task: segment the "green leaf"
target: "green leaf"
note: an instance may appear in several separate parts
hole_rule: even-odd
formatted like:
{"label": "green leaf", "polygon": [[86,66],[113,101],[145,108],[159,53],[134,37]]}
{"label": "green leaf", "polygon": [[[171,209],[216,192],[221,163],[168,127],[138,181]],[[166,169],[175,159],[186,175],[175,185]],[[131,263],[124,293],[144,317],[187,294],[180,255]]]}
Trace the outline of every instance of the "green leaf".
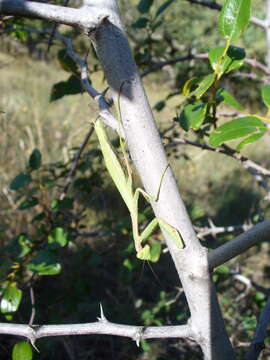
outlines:
{"label": "green leaf", "polygon": [[145,17],[141,17],[137,19],[136,22],[135,21],[132,25],[133,28],[143,29],[141,28],[146,28],[148,23],[149,23],[149,19]]}
{"label": "green leaf", "polygon": [[36,170],[40,168],[41,164],[42,156],[39,150],[38,149],[34,149],[29,158],[29,165],[32,170]]}
{"label": "green leaf", "polygon": [[230,269],[229,267],[225,265],[222,265],[218,267],[214,270],[215,274],[224,274],[226,275],[230,273]]}
{"label": "green leaf", "polygon": [[78,67],[76,63],[73,59],[68,53],[66,49],[62,49],[58,51],[57,57],[59,62],[63,70],[74,73],[74,74],[78,73]]}
{"label": "green leaf", "polygon": [[46,216],[44,212],[42,212],[33,217],[31,223],[34,224],[35,222],[39,222],[43,220],[43,218],[44,220]]}
{"label": "green leaf", "polygon": [[[62,200],[57,200],[55,199],[51,201],[51,205],[50,205],[52,210],[55,211],[71,210],[73,207],[74,199],[69,197],[67,197]],[[89,180],[87,178],[87,184],[89,184]]]}
{"label": "green leaf", "polygon": [[155,16],[157,17],[161,15],[175,0],[168,0],[164,2],[157,10]]}
{"label": "green leaf", "polygon": [[68,240],[68,234],[63,228],[59,227],[56,227],[48,237],[48,242],[51,244],[56,243],[63,247],[67,244]]}
{"label": "green leaf", "polygon": [[161,101],[157,102],[153,108],[154,109],[158,111],[158,112],[162,110],[166,105],[166,102],[164,101]]}
{"label": "green leaf", "polygon": [[25,234],[20,234],[17,240],[19,245],[21,249],[21,250],[18,256],[20,258],[22,258],[28,254],[31,250],[31,243],[27,235]]}
{"label": "green leaf", "polygon": [[269,108],[270,108],[270,85],[262,85],[261,89],[261,93],[264,104]]}
{"label": "green leaf", "polygon": [[264,135],[266,131],[262,131],[256,134],[254,134],[248,137],[237,145],[236,150],[236,151],[240,151],[242,150],[244,146],[253,142],[255,142],[260,139]]}
{"label": "green leaf", "polygon": [[32,178],[31,178],[30,174],[25,173],[21,173],[15,177],[11,182],[10,187],[10,189],[16,191],[21,189],[28,185],[32,182]]}
{"label": "green leaf", "polygon": [[3,294],[0,305],[0,309],[3,314],[10,313],[17,311],[18,308],[20,304],[22,297],[22,290],[18,289],[15,283],[10,283],[4,291]]}
{"label": "green leaf", "polygon": [[35,206],[39,203],[37,198],[33,197],[31,197],[25,200],[19,205],[18,210],[22,210],[21,211],[31,208]]}
{"label": "green leaf", "polygon": [[218,74],[227,73],[239,68],[243,65],[245,57],[245,50],[242,48],[234,46],[231,45],[223,59],[222,58],[225,48],[224,46],[217,47],[210,50],[208,55],[211,66],[215,71],[218,67]]}
{"label": "green leaf", "polygon": [[199,129],[204,120],[207,108],[206,104],[205,104],[200,101],[196,101],[196,102],[189,104],[185,105],[179,117],[179,122],[181,127],[186,131],[187,131],[191,128],[197,130]]}
{"label": "green leaf", "polygon": [[251,14],[251,0],[226,0],[222,8],[218,21],[218,25],[221,36],[227,39],[231,42],[235,42],[240,35],[244,32],[249,22]]}
{"label": "green leaf", "polygon": [[188,96],[192,90],[196,88],[196,86],[200,81],[197,77],[193,77],[189,79],[185,82],[185,83],[182,90],[183,95]]}
{"label": "green leaf", "polygon": [[217,91],[216,98],[218,102],[222,102],[227,105],[231,106],[239,110],[243,110],[244,108],[229,92],[222,88],[221,88]]}
{"label": "green leaf", "polygon": [[150,248],[150,259],[148,259],[152,262],[157,262],[159,260],[161,252],[162,246],[161,248],[161,243],[157,241],[155,241],[151,243]]}
{"label": "green leaf", "polygon": [[82,88],[80,79],[77,77],[73,75],[71,75],[66,81],[62,81],[53,85],[51,92],[50,98],[50,102],[56,101],[57,100],[67,95],[73,95],[81,93],[84,91]]}
{"label": "green leaf", "polygon": [[137,9],[138,9],[140,13],[145,13],[149,12],[150,9],[153,3],[153,0],[140,0],[139,5],[138,3]]}
{"label": "green leaf", "polygon": [[[264,125],[261,120],[260,120],[254,116],[248,116],[246,117],[238,118],[226,123],[213,131],[210,135],[209,140],[210,145],[216,147],[227,141],[232,140],[243,137],[247,135],[257,135],[262,133],[264,134],[267,129]],[[248,143],[257,140],[253,138],[248,140]],[[241,142],[238,146],[242,147]],[[262,135],[258,136],[261,137]]]}
{"label": "green leaf", "polygon": [[27,268],[33,272],[38,274],[39,275],[56,275],[60,273],[61,271],[61,264],[57,263],[54,257],[49,251],[45,250],[40,250],[42,251],[39,251],[30,264],[28,264]]}
{"label": "green leaf", "polygon": [[200,99],[205,92],[209,89],[214,82],[215,78],[215,74],[213,73],[211,73],[203,78],[199,83],[198,87],[192,92],[188,95],[190,96],[194,96],[198,99]]}
{"label": "green leaf", "polygon": [[32,348],[30,344],[27,342],[23,341],[14,345],[12,352],[12,360],[32,360],[33,356]]}
{"label": "green leaf", "polygon": [[10,34],[11,37],[16,39],[22,42],[26,42],[27,38],[27,30],[24,30],[20,24],[13,24],[13,27],[12,25],[14,31]]}

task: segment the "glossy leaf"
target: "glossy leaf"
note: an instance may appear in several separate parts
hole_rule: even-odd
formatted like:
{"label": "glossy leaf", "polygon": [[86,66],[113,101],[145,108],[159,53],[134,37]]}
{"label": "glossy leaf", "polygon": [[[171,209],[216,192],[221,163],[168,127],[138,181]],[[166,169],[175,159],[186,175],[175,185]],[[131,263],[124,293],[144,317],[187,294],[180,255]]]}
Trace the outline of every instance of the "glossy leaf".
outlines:
{"label": "glossy leaf", "polygon": [[38,149],[34,149],[29,158],[29,165],[32,170],[36,170],[40,168],[41,164],[42,156],[39,150]]}
{"label": "glossy leaf", "polygon": [[10,313],[17,311],[18,308],[20,304],[22,297],[22,290],[18,289],[15,283],[10,283],[6,288],[3,293],[3,294],[0,305],[0,309],[3,314]]}
{"label": "glossy leaf", "polygon": [[239,37],[245,30],[249,22],[251,14],[251,0],[226,0],[222,8],[218,21],[218,25],[220,33],[223,37],[231,41],[231,42],[235,42]]}
{"label": "glossy leaf", "polygon": [[164,2],[157,10],[155,16],[157,17],[163,13],[175,0],[168,0]]}
{"label": "glossy leaf", "polygon": [[220,88],[217,92],[216,97],[217,101],[233,107],[239,110],[243,110],[244,108],[229,92],[222,88]]}
{"label": "glossy leaf", "polygon": [[18,210],[22,210],[20,211],[26,210],[35,206],[39,203],[37,198],[33,197],[30,197],[25,200],[19,205]]}
{"label": "glossy leaf", "polygon": [[56,227],[48,237],[48,242],[51,244],[56,243],[63,247],[67,244],[68,240],[68,234],[63,228],[59,227]]}
{"label": "glossy leaf", "polygon": [[142,29],[147,27],[148,22],[149,24],[149,19],[145,17],[141,17],[137,19],[136,22],[133,23],[132,26],[134,28]]}
{"label": "glossy leaf", "polygon": [[[261,120],[253,116],[249,116],[235,119],[222,125],[216,129],[210,134],[209,141],[210,145],[214,146],[214,147],[218,146],[227,141],[233,140],[239,138],[249,135],[255,135],[265,133],[267,129],[264,125]],[[251,138],[251,140],[246,143],[248,143],[256,140],[256,138]],[[241,142],[238,146],[243,147],[242,145],[240,146]]]}
{"label": "glossy leaf", "polygon": [[23,341],[14,345],[12,352],[12,360],[32,360],[33,356],[32,348],[30,344],[27,342]]}
{"label": "glossy leaf", "polygon": [[28,264],[27,268],[33,272],[38,274],[39,275],[56,275],[60,273],[61,269],[61,264],[57,263],[54,257],[49,251],[45,250],[40,250],[42,251],[39,251],[30,264]]}
{"label": "glossy leaf", "polygon": [[57,57],[60,64],[63,70],[74,73],[74,74],[78,73],[78,67],[76,63],[73,59],[68,53],[66,49],[62,49],[58,51]]}
{"label": "glossy leaf", "polygon": [[179,117],[179,122],[181,127],[186,131],[187,131],[191,128],[197,130],[199,129],[205,117],[207,107],[206,104],[205,104],[200,101],[196,101],[196,102],[189,104],[186,105],[182,111]]}
{"label": "glossy leaf", "polygon": [[71,75],[66,81],[62,81],[57,83],[53,85],[51,92],[50,98],[50,102],[56,101],[57,100],[67,95],[73,95],[78,94],[83,92],[80,79],[73,75]]}
{"label": "glossy leaf", "polygon": [[270,108],[270,85],[262,85],[261,89],[261,93],[264,104],[269,108]]}
{"label": "glossy leaf", "polygon": [[219,74],[232,72],[231,71],[239,68],[243,65],[245,57],[245,50],[242,48],[234,46],[230,46],[226,54],[222,60],[222,56],[225,49],[224,45],[219,47],[213,48],[210,50],[208,55],[209,59],[212,69],[216,71],[218,67],[218,72]]}
{"label": "glossy leaf", "polygon": [[200,81],[198,86],[194,91],[189,94],[189,96],[194,96],[198,99],[200,99],[205,92],[211,87],[214,82],[215,78],[215,74],[212,73],[206,76]]}
{"label": "glossy leaf", "polygon": [[21,173],[15,177],[12,181],[10,185],[10,189],[13,190],[19,190],[30,184],[32,182],[32,178],[31,178],[30,174],[25,173]]}
{"label": "glossy leaf", "polygon": [[256,134],[254,134],[248,137],[237,145],[236,149],[237,151],[241,151],[242,148],[248,144],[253,143],[251,142],[256,142],[258,140],[263,136],[264,136],[264,135],[266,131],[262,131]]}
{"label": "glossy leaf", "polygon": [[145,13],[149,12],[150,9],[153,3],[153,0],[140,0],[139,5],[138,3],[137,9],[138,9],[140,13]]}

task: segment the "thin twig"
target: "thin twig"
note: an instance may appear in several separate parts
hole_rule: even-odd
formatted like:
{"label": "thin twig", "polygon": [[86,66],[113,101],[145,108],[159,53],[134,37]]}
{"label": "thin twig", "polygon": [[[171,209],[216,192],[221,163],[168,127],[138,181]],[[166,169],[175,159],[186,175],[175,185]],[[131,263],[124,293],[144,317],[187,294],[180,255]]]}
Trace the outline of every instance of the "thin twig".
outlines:
{"label": "thin twig", "polygon": [[211,219],[208,219],[209,224],[208,228],[207,226],[203,227],[194,226],[194,228],[197,233],[198,238],[202,239],[210,235],[214,236],[214,237],[219,234],[226,233],[242,231],[246,231],[250,229],[253,225],[251,224],[245,224],[226,226],[221,226],[217,227],[213,222]]}
{"label": "thin twig", "polygon": [[[189,53],[189,54],[164,61],[159,62],[152,65],[148,70],[144,71],[141,75],[141,77],[143,77],[151,73],[161,69],[166,66],[175,64],[179,62],[189,61],[194,59],[195,60],[207,60],[208,58],[208,53],[203,53],[195,54]],[[270,75],[270,69],[267,68],[267,66],[260,62],[255,59],[250,58],[246,58],[245,57],[244,62],[252,67],[260,70],[266,74],[266,75]]]}
{"label": "thin twig", "polygon": [[101,334],[119,336],[128,337],[135,341],[138,345],[142,339],[165,338],[185,338],[196,339],[196,335],[193,330],[189,325],[163,326],[136,326],[113,323],[107,320],[102,312],[100,317],[99,317],[97,322],[77,324],[53,325],[31,325],[33,326],[10,323],[0,323],[0,334],[5,335],[11,335],[22,336],[30,340],[31,344],[34,345],[36,340],[40,338],[54,336],[80,335]]}
{"label": "thin twig", "polygon": [[[53,26],[52,31],[50,37],[48,41],[47,53],[49,53],[54,37],[56,32],[59,25],[60,24],[55,23]],[[69,1],[70,0],[66,0],[64,4],[63,5],[65,8],[68,5]]]}
{"label": "thin twig", "polygon": [[92,125],[90,129],[91,130],[89,130],[79,148],[75,156],[73,161],[69,172],[66,178],[64,189],[60,195],[59,199],[61,200],[65,197],[69,190],[70,186],[71,185],[76,174],[77,169],[79,161],[84,150],[88,142],[94,131],[94,127]]}
{"label": "thin twig", "polygon": [[31,314],[30,319],[28,325],[31,327],[33,324],[35,316],[36,311],[35,306],[35,301],[34,292],[32,287],[31,284],[29,289],[30,293],[31,307]]}
{"label": "thin twig", "polygon": [[226,145],[222,145],[218,147],[212,147],[206,144],[202,144],[182,138],[164,137],[166,139],[170,141],[165,147],[173,147],[179,145],[191,145],[202,149],[229,156],[240,162],[242,166],[248,170],[254,177],[258,184],[264,188],[268,193],[270,190],[270,188],[264,180],[262,176],[270,178],[270,170],[265,168],[253,161],[244,156]]}
{"label": "thin twig", "polygon": [[[71,39],[60,34],[56,30],[54,37],[64,43],[66,47],[67,52],[77,64],[81,71],[81,79],[82,87],[91,98],[95,101],[98,106],[98,113],[102,118],[105,124],[111,128],[118,133],[123,138],[125,137],[123,129],[118,120],[114,117],[110,111],[110,104],[104,99],[104,94],[97,91],[91,84],[88,78],[88,69],[87,62],[83,59],[74,51],[73,46]],[[44,35],[50,35],[52,30],[44,29],[40,30],[29,27],[22,27],[23,30]]]}

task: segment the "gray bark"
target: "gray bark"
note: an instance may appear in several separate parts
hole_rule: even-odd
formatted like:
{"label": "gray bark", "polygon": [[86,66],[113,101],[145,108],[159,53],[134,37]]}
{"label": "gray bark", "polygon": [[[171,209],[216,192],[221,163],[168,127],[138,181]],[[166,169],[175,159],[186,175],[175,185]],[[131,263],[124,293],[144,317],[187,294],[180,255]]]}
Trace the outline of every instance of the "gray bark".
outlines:
{"label": "gray bark", "polygon": [[[107,80],[116,98],[122,83],[121,109],[123,124],[130,153],[143,184],[147,192],[152,195],[156,193],[162,174],[168,163],[165,154],[148,101],[135,65],[119,15],[116,0],[95,0],[90,2],[93,7],[97,4],[103,11],[108,9],[108,15],[100,25],[90,35],[103,68]],[[196,336],[196,340],[201,346],[204,353],[205,359],[221,359],[228,360],[234,358],[233,351],[226,332],[208,269],[207,252],[200,244],[195,234],[190,220],[178,190],[172,171],[167,171],[162,184],[159,200],[153,207],[156,216],[161,218],[178,229],[185,243],[185,249],[178,249],[169,236],[164,235],[185,292],[191,315],[190,324]]]}

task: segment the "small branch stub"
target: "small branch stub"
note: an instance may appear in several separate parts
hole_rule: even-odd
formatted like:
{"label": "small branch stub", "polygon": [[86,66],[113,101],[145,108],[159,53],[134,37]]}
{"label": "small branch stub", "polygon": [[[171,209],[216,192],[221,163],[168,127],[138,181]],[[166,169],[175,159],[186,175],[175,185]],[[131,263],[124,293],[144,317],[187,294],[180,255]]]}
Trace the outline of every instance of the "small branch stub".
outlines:
{"label": "small branch stub", "polygon": [[93,36],[97,29],[104,23],[108,20],[109,16],[110,15],[105,15],[103,14],[98,16],[97,21],[93,22],[90,22],[88,26],[83,29],[85,34],[90,37]]}

